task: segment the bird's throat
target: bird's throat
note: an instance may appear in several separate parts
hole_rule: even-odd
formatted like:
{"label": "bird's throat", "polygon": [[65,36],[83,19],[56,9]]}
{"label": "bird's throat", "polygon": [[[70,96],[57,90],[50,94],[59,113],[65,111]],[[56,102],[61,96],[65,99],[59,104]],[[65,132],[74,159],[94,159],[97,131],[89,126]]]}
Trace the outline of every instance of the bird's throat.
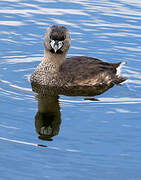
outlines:
{"label": "bird's throat", "polygon": [[44,53],[44,58],[42,63],[43,63],[47,64],[48,68],[46,68],[50,71],[55,72],[59,71],[59,68],[65,60],[66,58],[66,53],[59,54],[53,53],[50,52],[45,50]]}

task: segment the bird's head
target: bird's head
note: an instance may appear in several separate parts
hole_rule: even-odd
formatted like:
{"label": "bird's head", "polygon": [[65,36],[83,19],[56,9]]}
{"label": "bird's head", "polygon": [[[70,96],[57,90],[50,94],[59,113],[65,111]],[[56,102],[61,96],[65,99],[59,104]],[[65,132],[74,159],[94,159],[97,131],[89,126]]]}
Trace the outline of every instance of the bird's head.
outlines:
{"label": "bird's head", "polygon": [[49,27],[46,33],[45,34],[44,41],[44,45],[46,50],[49,51],[54,54],[60,54],[67,53],[67,52],[69,49],[71,42],[70,38],[70,34],[67,28],[63,26],[60,26],[54,25],[50,27]]}

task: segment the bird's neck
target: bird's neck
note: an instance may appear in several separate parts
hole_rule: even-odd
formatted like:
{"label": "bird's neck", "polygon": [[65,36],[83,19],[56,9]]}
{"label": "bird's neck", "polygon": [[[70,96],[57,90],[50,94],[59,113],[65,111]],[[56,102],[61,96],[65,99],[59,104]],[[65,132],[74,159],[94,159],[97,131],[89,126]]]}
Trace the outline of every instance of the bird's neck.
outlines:
{"label": "bird's neck", "polygon": [[47,66],[49,71],[55,72],[60,70],[59,69],[59,68],[65,60],[66,58],[67,53],[58,54],[54,53],[54,54],[50,52],[45,50],[44,53],[44,58],[42,62],[44,65],[44,62]]}

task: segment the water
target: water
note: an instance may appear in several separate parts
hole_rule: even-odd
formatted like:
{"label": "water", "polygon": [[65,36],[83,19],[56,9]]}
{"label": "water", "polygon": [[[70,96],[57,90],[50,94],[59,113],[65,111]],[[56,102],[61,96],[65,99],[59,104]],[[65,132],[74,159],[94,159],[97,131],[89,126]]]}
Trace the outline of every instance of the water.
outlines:
{"label": "water", "polygon": [[[33,1],[9,0],[1,0],[0,5],[0,110],[0,145],[1,149],[0,162],[0,179],[4,180],[31,179],[58,179],[63,180],[67,179],[109,180],[141,180],[140,164],[141,158],[141,148],[140,144],[141,134],[141,124],[140,120],[141,112],[141,72],[140,67],[141,47],[140,43],[141,33],[141,4],[139,0],[134,1],[128,0],[104,0],[100,1],[80,0],[71,0],[67,1],[61,0],[37,0]],[[104,93],[95,97],[100,101],[92,101],[86,100],[81,96],[74,97],[61,95],[56,103],[54,112],[56,113],[59,120],[56,134],[51,141],[40,140],[36,131],[35,116],[38,111],[38,100],[36,96],[32,91],[28,78],[42,59],[43,53],[43,36],[48,26],[54,24],[59,24],[64,25],[71,31],[72,43],[68,56],[77,55],[85,55],[99,58],[111,62],[126,61],[126,66],[124,66],[122,73],[130,79],[121,86],[115,86]],[[49,132],[50,128],[45,130]]]}

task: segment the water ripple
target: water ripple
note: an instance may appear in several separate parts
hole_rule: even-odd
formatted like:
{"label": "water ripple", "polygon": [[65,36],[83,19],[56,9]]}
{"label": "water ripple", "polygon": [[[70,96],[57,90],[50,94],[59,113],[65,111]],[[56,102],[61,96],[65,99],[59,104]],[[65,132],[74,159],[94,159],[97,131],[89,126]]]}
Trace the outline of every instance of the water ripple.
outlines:
{"label": "water ripple", "polygon": [[[0,125],[1,133],[0,137],[1,149],[1,172],[8,172],[0,174],[2,179],[20,179],[24,176],[30,179],[41,179],[47,177],[51,179],[58,179],[59,176],[63,180],[67,177],[71,179],[112,179],[118,179],[121,177],[128,179],[140,179],[140,135],[141,127],[140,123],[141,97],[141,71],[140,66],[141,58],[141,47],[140,43],[141,31],[141,4],[140,0],[103,0],[99,1],[95,0],[36,0],[32,1],[22,0],[0,0],[0,67],[0,107],[1,121]],[[122,74],[130,79],[122,86],[115,86],[101,95],[84,100],[85,97],[77,97],[61,96],[59,97],[61,112],[62,122],[59,136],[55,137],[53,142],[43,142],[48,145],[42,145],[42,141],[38,139],[35,130],[34,121],[34,117],[38,110],[37,100],[28,81],[30,75],[41,61],[43,56],[43,39],[46,29],[53,24],[65,25],[71,31],[72,47],[69,52],[68,56],[81,55],[96,57],[109,62],[127,61],[127,64],[123,67]],[[34,148],[38,146],[48,146],[45,150],[38,148]],[[45,162],[45,157],[49,158]],[[98,101],[94,101],[96,97]],[[57,165],[60,161],[60,166]]]}

